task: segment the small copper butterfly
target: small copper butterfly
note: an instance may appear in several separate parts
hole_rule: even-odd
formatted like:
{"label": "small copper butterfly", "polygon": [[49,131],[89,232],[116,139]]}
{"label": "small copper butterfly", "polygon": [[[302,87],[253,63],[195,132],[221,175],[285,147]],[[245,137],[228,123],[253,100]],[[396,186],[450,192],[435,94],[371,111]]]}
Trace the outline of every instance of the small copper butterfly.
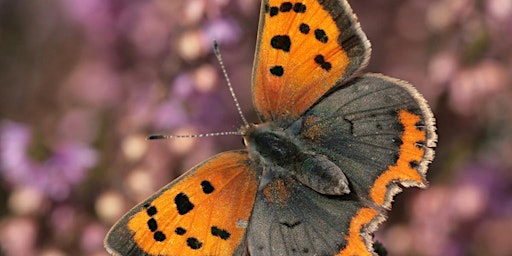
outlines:
{"label": "small copper butterfly", "polygon": [[252,84],[253,102],[262,123],[248,125],[240,128],[247,149],[221,153],[196,166],[127,213],[110,231],[105,240],[106,249],[114,255],[374,255],[372,234],[383,220],[394,195],[401,191],[401,187],[426,187],[426,173],[428,164],[432,161],[437,138],[433,115],[424,98],[407,82],[377,74],[357,75],[368,64],[371,49],[370,44],[346,0],[263,0],[262,5]]}

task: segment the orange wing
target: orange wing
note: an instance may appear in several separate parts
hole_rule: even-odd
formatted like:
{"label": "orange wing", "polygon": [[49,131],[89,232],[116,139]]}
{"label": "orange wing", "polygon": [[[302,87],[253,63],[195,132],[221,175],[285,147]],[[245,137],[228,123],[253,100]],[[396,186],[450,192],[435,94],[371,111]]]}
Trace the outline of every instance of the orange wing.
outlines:
{"label": "orange wing", "polygon": [[356,18],[346,0],[263,0],[262,5],[257,46],[254,65],[252,86],[254,103],[259,115],[262,120],[295,119],[303,113],[338,82],[342,83],[351,77],[359,70],[366,66],[371,51],[370,44],[365,35],[361,30]]}
{"label": "orange wing", "polygon": [[105,241],[106,249],[113,255],[229,255],[241,254],[245,249],[244,242],[245,234],[258,186],[258,174],[252,167],[246,151],[233,151],[220,154],[195,167],[181,177],[171,183],[127,213],[110,231]]}

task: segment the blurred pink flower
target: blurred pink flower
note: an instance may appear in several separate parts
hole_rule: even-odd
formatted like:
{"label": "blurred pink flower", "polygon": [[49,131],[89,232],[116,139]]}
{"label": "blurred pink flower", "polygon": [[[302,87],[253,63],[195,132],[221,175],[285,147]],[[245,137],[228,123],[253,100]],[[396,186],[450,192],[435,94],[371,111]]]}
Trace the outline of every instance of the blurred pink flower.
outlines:
{"label": "blurred pink flower", "polygon": [[[510,21],[512,18],[512,1],[508,0],[488,0],[486,1],[485,2],[486,6],[486,10],[491,17],[498,20],[505,21]],[[510,23],[507,25],[511,25]]]}
{"label": "blurred pink flower", "polygon": [[35,255],[36,251],[36,245],[38,228],[35,221],[29,218],[18,217],[16,218],[7,218],[0,222],[0,251],[6,255],[11,256],[22,256]]}
{"label": "blurred pink flower", "polygon": [[116,27],[114,23],[113,14],[114,10],[113,6],[113,1],[103,0],[61,0],[61,4],[66,11],[70,19],[74,20],[80,24],[84,29],[87,39],[92,43],[100,48],[110,47],[114,42],[117,36]]}
{"label": "blurred pink flower", "polygon": [[85,143],[92,143],[97,138],[99,130],[98,124],[98,120],[96,118],[96,112],[83,108],[75,108],[71,109],[67,109],[63,116],[59,121],[59,124],[57,130],[57,134],[59,134],[59,138],[65,141],[71,141]]}
{"label": "blurred pink flower", "polygon": [[81,241],[81,246],[85,252],[91,253],[98,250],[99,249],[103,248],[103,240],[107,232],[107,231],[104,226],[103,226],[98,223],[92,223],[85,226],[82,232]]}
{"label": "blurred pink flower", "polygon": [[436,32],[445,31],[451,27],[459,22],[463,21],[474,11],[475,5],[474,0],[441,0],[437,1],[433,1],[427,10],[426,22],[428,27],[432,30]]}
{"label": "blurred pink flower", "polygon": [[449,85],[450,99],[450,103],[452,108],[461,114],[467,115],[473,113],[487,103],[487,99],[505,90],[510,83],[508,74],[504,67],[498,62],[491,60],[483,60],[475,66],[460,70],[453,79]]}
{"label": "blurred pink flower", "polygon": [[66,204],[56,205],[51,213],[50,220],[51,228],[54,232],[57,237],[65,238],[72,234],[73,232],[79,224],[78,216],[77,211],[72,205]]}
{"label": "blurred pink flower", "polygon": [[[87,104],[90,106],[98,108],[113,106],[117,104],[121,98],[122,93],[119,78],[119,74],[108,64],[108,60],[99,58],[101,59],[87,59],[79,63],[70,74],[66,83],[67,87],[62,91],[60,96],[64,100],[73,100]],[[69,99],[71,94],[73,98]]]}
{"label": "blurred pink flower", "polygon": [[145,57],[156,57],[166,51],[168,46],[170,33],[175,21],[172,17],[170,17],[153,2],[146,1],[128,5],[123,12],[120,18],[121,29],[129,38],[140,54]]}

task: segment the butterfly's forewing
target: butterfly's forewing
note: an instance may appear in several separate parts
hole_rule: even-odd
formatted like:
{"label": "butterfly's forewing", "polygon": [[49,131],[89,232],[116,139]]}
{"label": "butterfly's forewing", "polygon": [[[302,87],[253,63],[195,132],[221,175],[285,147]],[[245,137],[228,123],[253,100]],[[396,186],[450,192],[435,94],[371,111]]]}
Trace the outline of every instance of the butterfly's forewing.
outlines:
{"label": "butterfly's forewing", "polygon": [[361,30],[351,9],[345,0],[263,0],[261,13],[257,46],[253,71],[253,100],[261,120],[294,120],[302,114],[337,83],[345,81],[367,64],[370,52],[370,45],[365,35]]}
{"label": "butterfly's forewing", "polygon": [[257,190],[259,173],[253,168],[246,151],[232,151],[217,155],[192,169],[131,210],[112,228],[105,240],[106,249],[114,255],[241,255],[245,249],[244,243],[246,230]]}

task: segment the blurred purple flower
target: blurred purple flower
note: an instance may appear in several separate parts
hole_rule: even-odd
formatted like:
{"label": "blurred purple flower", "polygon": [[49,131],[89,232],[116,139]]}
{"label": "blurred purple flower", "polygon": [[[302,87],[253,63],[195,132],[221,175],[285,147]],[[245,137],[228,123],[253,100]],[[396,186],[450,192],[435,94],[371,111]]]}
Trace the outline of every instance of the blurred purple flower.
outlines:
{"label": "blurred purple flower", "polygon": [[227,112],[229,109],[226,104],[232,103],[230,102],[226,102],[225,98],[221,97],[222,92],[218,91],[205,94],[198,94],[194,101],[194,105],[192,111],[193,115],[191,118],[195,124],[199,127],[203,127],[211,131],[220,127],[230,126],[239,127],[240,123],[240,119],[236,115],[236,119],[231,119]]}
{"label": "blurred purple flower", "polygon": [[72,187],[80,183],[85,177],[87,171],[97,163],[97,156],[95,151],[84,145],[71,143],[60,143],[54,151],[54,155],[47,159],[45,163],[39,166],[39,171],[38,173],[41,179],[39,181],[40,187],[44,189],[53,199],[63,199],[67,198]]}
{"label": "blurred purple flower", "polygon": [[485,162],[479,162],[467,165],[458,181],[458,187],[465,186],[470,186],[474,187],[478,190],[485,208],[485,213],[480,216],[497,216],[504,214],[512,216],[512,191],[510,191],[510,185],[511,181],[507,173],[503,170],[504,166],[499,159],[492,159]]}
{"label": "blurred purple flower", "polygon": [[213,39],[220,43],[225,44],[232,44],[238,42],[241,36],[242,31],[239,25],[234,21],[228,18],[221,18],[208,22],[203,29],[205,36],[205,40],[204,45],[212,45]]}
{"label": "blurred purple flower", "polygon": [[473,240],[478,229],[484,224],[483,220],[499,219],[505,216],[512,217],[512,202],[510,192],[506,189],[510,182],[499,164],[489,160],[489,162],[478,162],[464,166],[460,170],[457,182],[445,186],[441,185],[433,186],[420,194],[414,201],[412,212],[410,231],[414,238],[414,248],[426,255],[449,255],[458,256],[466,255],[475,250],[474,246],[479,243]]}
{"label": "blurred purple flower", "polygon": [[172,86],[171,90],[173,94],[173,96],[184,100],[191,96],[194,91],[194,81],[192,77],[189,73],[182,73],[184,74],[179,74],[174,80],[171,86]]}
{"label": "blurred purple flower", "polygon": [[36,161],[28,155],[28,149],[32,138],[31,129],[27,126],[23,124],[10,121],[2,121],[0,124],[0,169],[1,173],[10,184],[16,186],[33,186],[46,194],[54,200],[62,200],[68,197],[72,188],[83,180],[88,170],[96,164],[97,160],[97,155],[95,151],[87,146],[78,143],[68,142],[58,142],[49,157],[41,161]]}
{"label": "blurred purple flower", "polygon": [[28,126],[9,121],[2,121],[0,124],[0,170],[5,179],[12,183],[17,184],[23,183],[26,177],[30,177],[30,171],[33,167],[33,164],[27,161],[27,157],[26,152],[31,140],[31,132]]}
{"label": "blurred purple flower", "polygon": [[222,18],[210,21],[200,29],[193,29],[183,32],[180,36],[177,42],[177,50],[179,54],[183,59],[191,61],[212,52],[213,48],[213,41],[216,40],[221,46],[233,44],[239,41],[241,37],[242,31],[237,23],[227,18]]}
{"label": "blurred purple flower", "polygon": [[158,130],[166,130],[168,131],[175,128],[186,124],[187,120],[187,115],[184,110],[181,101],[177,100],[167,100],[169,101],[162,102],[156,109],[154,116],[155,119],[154,124]]}

